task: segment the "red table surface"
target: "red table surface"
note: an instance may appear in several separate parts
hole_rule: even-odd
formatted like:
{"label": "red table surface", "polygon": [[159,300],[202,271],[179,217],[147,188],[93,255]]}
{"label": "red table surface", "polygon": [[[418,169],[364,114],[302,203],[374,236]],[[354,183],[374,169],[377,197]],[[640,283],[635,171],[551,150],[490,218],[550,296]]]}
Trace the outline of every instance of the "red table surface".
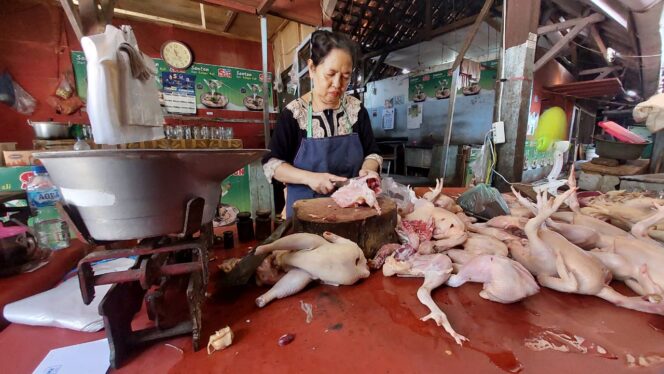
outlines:
{"label": "red table surface", "polygon": [[[116,372],[125,373],[218,373],[235,372],[260,373],[293,372],[326,373],[355,372],[428,373],[437,372],[506,372],[520,369],[525,373],[604,373],[664,373],[664,363],[637,369],[629,368],[626,355],[664,358],[664,317],[618,308],[596,297],[564,294],[546,289],[518,303],[502,305],[479,298],[480,284],[468,284],[459,288],[441,287],[434,291],[434,300],[445,311],[456,331],[471,339],[461,347],[432,321],[418,321],[429,311],[417,301],[416,292],[423,280],[418,278],[386,278],[379,271],[354,286],[337,287],[313,284],[297,295],[270,303],[263,310],[255,306],[254,299],[268,289],[252,285],[230,290],[215,290],[214,282],[217,266],[223,259],[244,254],[248,245],[240,245],[234,250],[215,249],[216,260],[210,262],[212,295],[204,306],[202,344],[216,330],[229,325],[235,334],[234,343],[225,350],[208,355],[205,349],[193,353],[190,336],[183,336],[158,342],[139,350]],[[26,326],[13,324],[0,333],[0,373],[30,373],[51,349],[104,338],[104,332],[84,333],[55,328]],[[568,345],[569,352],[549,350],[534,351],[524,345],[527,340],[544,337],[560,346],[561,342],[551,338],[551,333],[584,338],[578,349]],[[300,301],[313,305],[313,320],[307,325]],[[286,333],[295,334],[295,341],[281,348],[277,343],[279,337]],[[135,320],[135,329],[149,324],[144,315],[139,313]],[[629,293],[623,285],[613,282],[620,292]],[[601,346],[608,353],[600,354],[596,346]]]}
{"label": "red table surface", "polygon": [[[10,303],[50,289],[62,281],[64,276],[71,270],[75,268],[78,262],[87,252],[88,246],[77,240],[72,240],[71,246],[65,249],[53,252],[48,264],[43,267],[31,272],[8,277],[0,278],[0,311],[4,310],[4,306]],[[8,323],[0,313],[0,330],[7,326]]]}

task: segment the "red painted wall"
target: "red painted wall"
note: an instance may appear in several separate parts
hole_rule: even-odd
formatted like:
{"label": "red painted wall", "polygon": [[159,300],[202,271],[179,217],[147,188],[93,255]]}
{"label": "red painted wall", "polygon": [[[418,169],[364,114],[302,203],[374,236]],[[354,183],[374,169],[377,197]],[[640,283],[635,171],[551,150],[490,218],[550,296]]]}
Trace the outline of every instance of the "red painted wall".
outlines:
{"label": "red painted wall", "polygon": [[[0,12],[0,71],[7,69],[16,81],[38,101],[36,111],[29,117],[16,112],[4,104],[0,104],[0,142],[13,141],[22,149],[32,149],[33,131],[26,123],[27,119],[38,121],[43,120],[70,121],[74,123],[89,123],[86,114],[80,112],[70,116],[57,115],[45,101],[48,96],[53,94],[62,73],[72,70],[70,52],[81,48],[62,9],[49,1],[5,1]],[[161,45],[168,40],[175,39],[187,43],[193,50],[196,62],[251,69],[261,70],[261,47],[259,43],[180,29],[167,25],[120,19],[116,19],[114,24],[128,24],[132,26],[142,51],[153,57],[159,57]],[[263,124],[227,124],[234,127],[235,136],[243,139],[245,148],[263,147]],[[262,120],[262,112],[249,112],[199,109],[199,116],[208,117],[208,112],[212,112],[211,117],[250,119]],[[272,72],[271,51],[268,51],[270,68]],[[206,123],[202,117],[201,122]]]}

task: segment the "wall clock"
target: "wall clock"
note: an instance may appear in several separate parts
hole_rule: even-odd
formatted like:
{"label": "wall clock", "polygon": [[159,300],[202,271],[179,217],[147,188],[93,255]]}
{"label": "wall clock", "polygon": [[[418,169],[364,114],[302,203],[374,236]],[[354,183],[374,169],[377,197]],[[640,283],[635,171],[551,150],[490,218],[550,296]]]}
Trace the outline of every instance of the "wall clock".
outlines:
{"label": "wall clock", "polygon": [[163,43],[161,50],[161,55],[165,62],[170,66],[177,69],[186,69],[192,65],[194,58],[193,54],[189,46],[182,42],[174,40]]}

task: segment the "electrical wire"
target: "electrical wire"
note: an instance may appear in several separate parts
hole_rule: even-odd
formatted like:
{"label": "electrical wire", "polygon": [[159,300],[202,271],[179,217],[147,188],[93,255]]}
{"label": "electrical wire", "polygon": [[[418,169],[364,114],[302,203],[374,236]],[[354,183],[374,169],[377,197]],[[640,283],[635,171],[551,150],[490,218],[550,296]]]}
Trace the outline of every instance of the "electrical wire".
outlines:
{"label": "electrical wire", "polygon": [[[617,51],[617,56],[621,58],[649,58],[660,57],[664,54],[642,55],[624,55],[618,52]],[[587,50],[598,54],[603,56],[605,54],[600,51],[589,47],[587,47],[582,45],[576,42],[571,42],[577,46]]]}

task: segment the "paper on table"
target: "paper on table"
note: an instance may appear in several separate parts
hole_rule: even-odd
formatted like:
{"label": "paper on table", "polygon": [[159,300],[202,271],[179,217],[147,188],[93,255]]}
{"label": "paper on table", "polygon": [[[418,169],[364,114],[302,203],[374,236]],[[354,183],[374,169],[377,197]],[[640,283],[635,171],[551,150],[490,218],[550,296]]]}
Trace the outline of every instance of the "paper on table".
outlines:
{"label": "paper on table", "polygon": [[110,350],[107,338],[95,341],[51,350],[33,372],[33,374],[104,374],[108,371]]}

